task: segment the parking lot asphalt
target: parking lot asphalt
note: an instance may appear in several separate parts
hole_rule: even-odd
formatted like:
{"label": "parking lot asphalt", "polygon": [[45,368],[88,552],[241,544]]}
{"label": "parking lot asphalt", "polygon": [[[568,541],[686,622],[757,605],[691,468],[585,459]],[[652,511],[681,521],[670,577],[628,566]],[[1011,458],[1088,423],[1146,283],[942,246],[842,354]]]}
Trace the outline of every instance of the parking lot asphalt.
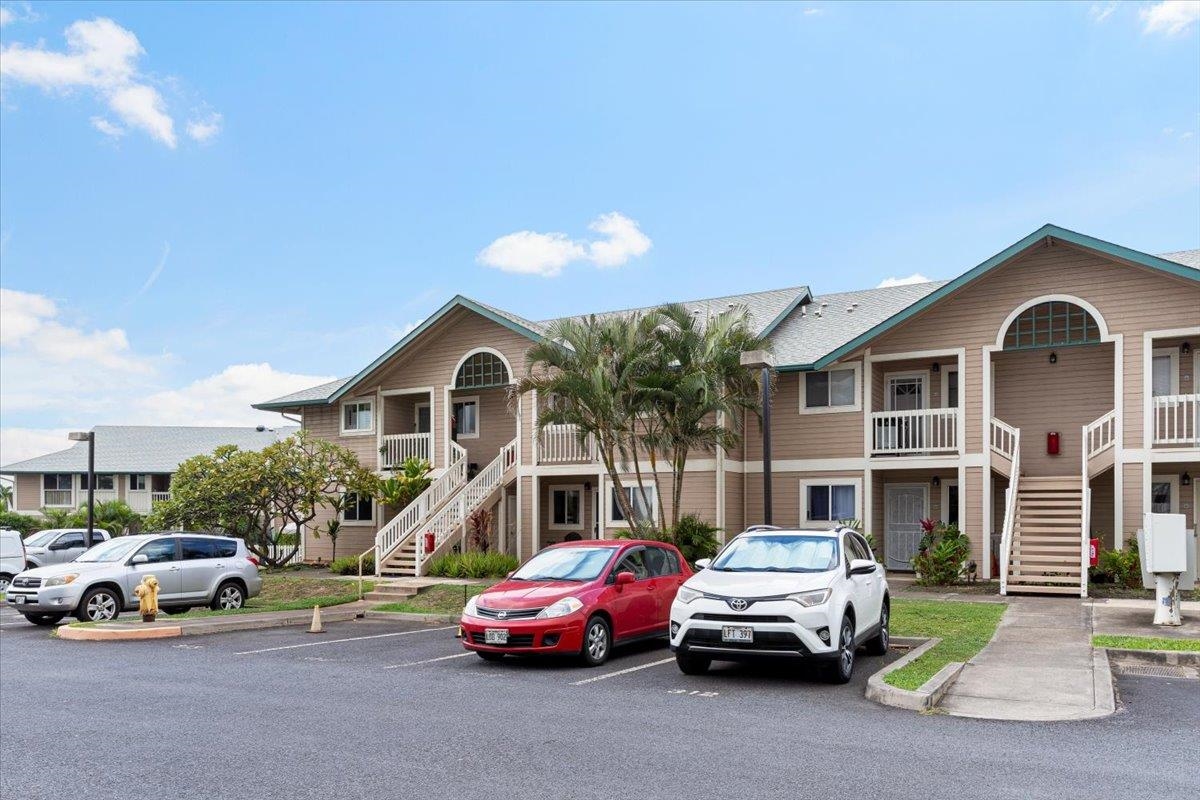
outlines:
{"label": "parking lot asphalt", "polygon": [[648,644],[621,649],[602,668],[584,669],[567,660],[510,659],[490,664],[463,650],[451,626],[374,619],[328,625],[323,635],[292,629],[259,630],[156,642],[98,643],[58,641],[5,609],[0,614],[0,797],[28,800],[86,794],[90,798],[153,796],[288,798],[550,798],[1003,797],[1124,796],[1195,797],[1200,785],[1194,765],[1194,726],[1200,715],[1200,685],[1196,681],[1122,677],[1119,688],[1126,707],[1112,718],[1082,723],[998,723],[906,712],[874,705],[863,696],[866,678],[886,660],[861,656],[854,683],[844,686],[825,685],[814,671],[790,666],[718,665],[706,676],[682,676],[665,646]]}

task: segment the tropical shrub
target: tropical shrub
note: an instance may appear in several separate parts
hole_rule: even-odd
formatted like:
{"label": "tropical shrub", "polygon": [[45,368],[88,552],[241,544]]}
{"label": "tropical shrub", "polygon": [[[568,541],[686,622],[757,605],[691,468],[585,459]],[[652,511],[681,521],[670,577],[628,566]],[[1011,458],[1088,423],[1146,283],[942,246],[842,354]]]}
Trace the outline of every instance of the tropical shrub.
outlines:
{"label": "tropical shrub", "polygon": [[378,481],[374,494],[377,501],[398,512],[407,506],[429,487],[431,480],[428,476],[431,466],[429,461],[414,457],[410,457],[403,462],[399,471],[394,473],[391,477]]}
{"label": "tropical shrub", "polygon": [[44,529],[51,526],[46,525],[41,518],[9,511],[2,511],[0,515],[0,528],[6,528],[19,531],[23,538],[36,531]]}
{"label": "tropical shrub", "polygon": [[[330,562],[329,567],[330,571],[338,575],[358,575],[358,556],[351,556],[339,558]],[[373,574],[375,569],[374,559],[374,555],[368,555],[363,558],[363,574]]]}
{"label": "tropical shrub", "polygon": [[516,557],[496,552],[468,552],[464,553],[452,553],[436,557],[429,561],[427,572],[428,576],[455,578],[502,578],[517,568],[518,564]]}
{"label": "tropical shrub", "polygon": [[711,558],[716,555],[720,545],[716,535],[721,530],[694,514],[688,514],[681,517],[671,531],[669,540],[680,550],[686,560],[693,565],[700,558]]}
{"label": "tropical shrub", "polygon": [[916,555],[913,559],[913,565],[918,575],[917,582],[922,585],[934,585],[939,586],[957,583],[961,578],[964,566],[970,555],[970,543],[968,537],[954,524],[946,524],[925,518],[921,523],[924,533]]}
{"label": "tropical shrub", "polygon": [[1089,569],[1089,580],[1098,583],[1114,583],[1127,588],[1142,588],[1142,579],[1139,554],[1135,542],[1129,548],[1119,550],[1115,549],[1103,550],[1098,554],[1098,565]]}

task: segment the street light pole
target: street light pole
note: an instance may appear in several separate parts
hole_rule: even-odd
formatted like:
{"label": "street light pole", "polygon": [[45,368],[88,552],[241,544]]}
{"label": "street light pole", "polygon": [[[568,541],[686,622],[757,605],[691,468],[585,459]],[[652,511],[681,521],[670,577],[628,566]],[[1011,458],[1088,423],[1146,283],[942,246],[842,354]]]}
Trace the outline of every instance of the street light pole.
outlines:
{"label": "street light pole", "polygon": [[69,434],[69,439],[75,441],[88,441],[88,476],[87,481],[88,485],[87,502],[87,531],[85,535],[85,549],[91,548],[94,538],[94,502],[95,480],[95,451],[94,431],[74,432]]}
{"label": "street light pole", "polygon": [[771,372],[774,366],[774,357],[770,352],[762,350],[742,352],[739,360],[743,367],[760,369],[762,434],[763,478],[763,523],[768,525],[773,524],[771,434]]}

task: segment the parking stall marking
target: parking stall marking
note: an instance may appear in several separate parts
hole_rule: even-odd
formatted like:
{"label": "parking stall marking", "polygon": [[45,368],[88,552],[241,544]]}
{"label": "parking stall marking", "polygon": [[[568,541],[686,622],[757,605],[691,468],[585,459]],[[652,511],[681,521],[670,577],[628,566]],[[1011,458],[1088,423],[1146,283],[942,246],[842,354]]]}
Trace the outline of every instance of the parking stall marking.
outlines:
{"label": "parking stall marking", "polygon": [[623,675],[661,665],[674,662],[675,657],[670,657],[664,659],[608,673],[574,682],[570,685],[577,686],[584,685]]}
{"label": "parking stall marking", "polygon": [[474,654],[470,652],[463,652],[450,655],[391,665],[386,666],[382,669],[394,669],[415,666],[454,659],[460,658],[472,655]]}
{"label": "parking stall marking", "polygon": [[234,655],[246,655],[334,644],[422,633],[452,630],[456,629],[454,625],[445,627],[421,629],[338,639],[279,646],[246,651],[235,652]]}

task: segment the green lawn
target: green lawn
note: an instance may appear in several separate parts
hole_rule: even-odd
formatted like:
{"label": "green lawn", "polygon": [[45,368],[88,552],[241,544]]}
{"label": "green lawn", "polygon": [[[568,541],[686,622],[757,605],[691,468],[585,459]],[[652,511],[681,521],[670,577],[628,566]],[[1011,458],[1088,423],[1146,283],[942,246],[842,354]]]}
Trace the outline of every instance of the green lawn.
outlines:
{"label": "green lawn", "polygon": [[487,583],[466,585],[438,584],[424,589],[417,595],[405,601],[385,604],[375,607],[374,611],[434,614],[457,614],[461,612],[468,598],[478,594],[493,584]]}
{"label": "green lawn", "polygon": [[1151,637],[1107,635],[1094,635],[1092,641],[1095,647],[1137,650],[1152,650],[1200,652],[1200,639]]}
{"label": "green lawn", "polygon": [[1002,604],[950,601],[893,599],[890,628],[892,636],[919,637],[938,637],[943,639],[937,646],[906,666],[889,674],[885,679],[888,684],[907,690],[915,690],[949,662],[965,662],[979,652],[990,640],[1006,607]]}
{"label": "green lawn", "polygon": [[[183,614],[167,614],[160,611],[158,621],[187,619],[263,612],[311,609],[316,604],[323,608],[358,601],[357,581],[349,581],[330,579],[301,578],[278,574],[263,574],[263,591],[257,596],[250,599],[242,609],[230,611],[216,611],[206,608],[195,608]],[[127,622],[139,618],[136,611],[122,613],[116,622]],[[364,581],[364,593],[373,589],[373,583]],[[94,624],[77,622],[73,625],[87,625]]]}

